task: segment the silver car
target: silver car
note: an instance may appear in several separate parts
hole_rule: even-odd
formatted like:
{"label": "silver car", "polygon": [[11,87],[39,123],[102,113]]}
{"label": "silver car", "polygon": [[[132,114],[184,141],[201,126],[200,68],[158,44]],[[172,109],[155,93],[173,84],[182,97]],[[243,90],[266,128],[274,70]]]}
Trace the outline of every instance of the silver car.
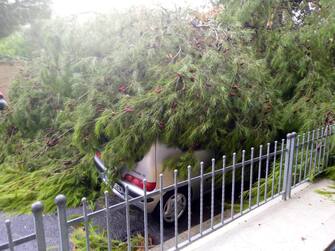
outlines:
{"label": "silver car", "polygon": [[[146,186],[147,194],[147,213],[154,213],[159,216],[159,208],[160,198],[159,194],[152,195],[160,186],[160,173],[163,173],[163,181],[164,187],[166,187],[173,184],[174,180],[173,170],[163,170],[163,161],[168,158],[182,153],[180,149],[168,147],[165,145],[158,142],[153,144],[149,151],[142,160],[137,163],[135,168],[131,170],[123,170],[122,174],[122,178],[115,183],[112,189],[114,194],[120,198],[125,200],[125,187],[128,186],[128,194],[130,199],[144,195],[143,186],[143,179],[147,180]],[[175,196],[173,191],[167,191],[163,197],[163,218],[165,223],[170,224],[174,223],[175,219],[174,214],[174,201]],[[178,188],[177,199],[177,214],[178,219],[184,216],[187,208],[187,187]],[[99,173],[104,182],[107,182],[106,173],[107,169],[100,157],[100,153],[98,151],[94,157],[94,162]],[[208,153],[205,151],[196,151],[194,154],[195,158],[200,161],[206,161],[208,158]],[[192,184],[192,200],[199,198],[199,182]],[[134,205],[143,210],[143,200]],[[199,175],[197,172],[191,175]]]}

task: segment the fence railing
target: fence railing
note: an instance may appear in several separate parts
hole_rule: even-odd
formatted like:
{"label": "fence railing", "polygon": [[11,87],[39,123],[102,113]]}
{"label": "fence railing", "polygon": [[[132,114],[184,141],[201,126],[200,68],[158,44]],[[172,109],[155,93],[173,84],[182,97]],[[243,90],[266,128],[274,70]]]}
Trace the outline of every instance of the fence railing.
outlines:
{"label": "fence railing", "polygon": [[[213,159],[208,170],[202,161],[199,166],[199,175],[192,176],[194,167],[187,167],[187,179],[179,182],[177,169],[174,173],[174,184],[167,186],[163,186],[164,176],[160,173],[159,186],[155,191],[148,193],[146,189],[146,179],[143,180],[143,196],[132,198],[128,196],[128,186],[125,187],[125,200],[115,205],[110,205],[109,193],[105,191],[105,208],[89,213],[86,198],[82,199],[83,216],[72,219],[67,219],[66,208],[66,196],[58,195],[55,199],[57,210],[59,238],[59,249],[63,251],[70,250],[70,243],[69,228],[83,222],[85,229],[86,249],[90,251],[90,240],[89,223],[94,217],[103,215],[106,219],[108,250],[113,250],[109,225],[110,215],[115,210],[126,210],[127,250],[132,250],[131,243],[131,231],[129,206],[143,202],[144,250],[149,250],[147,202],[150,197],[157,196],[163,201],[164,195],[170,191],[174,193],[174,219],[178,219],[177,194],[181,189],[186,190],[187,202],[187,240],[179,240],[178,220],[174,221],[174,250],[179,249],[244,215],[254,209],[279,196],[285,200],[291,198],[291,189],[305,182],[324,171],[328,164],[329,154],[333,143],[334,127],[333,125],[300,135],[293,132],[279,142],[268,143],[265,148],[261,145],[259,149],[251,148],[249,153],[243,150],[240,154],[234,153],[230,164],[226,165],[227,160],[225,155],[220,161]],[[38,251],[47,249],[43,218],[43,202],[37,202],[32,205],[35,232],[23,237],[14,240],[10,220],[5,221],[8,239],[7,243],[0,244],[0,250],[8,249],[13,251],[16,246],[32,241],[36,241]],[[160,243],[157,244],[161,250],[165,250],[163,210],[163,203],[159,203]],[[192,203],[193,189],[195,184],[199,187],[200,211],[199,215],[192,215]],[[210,194],[210,216],[208,221],[204,222],[204,195],[208,190]],[[199,217],[199,230],[197,234],[192,231],[192,217]]]}

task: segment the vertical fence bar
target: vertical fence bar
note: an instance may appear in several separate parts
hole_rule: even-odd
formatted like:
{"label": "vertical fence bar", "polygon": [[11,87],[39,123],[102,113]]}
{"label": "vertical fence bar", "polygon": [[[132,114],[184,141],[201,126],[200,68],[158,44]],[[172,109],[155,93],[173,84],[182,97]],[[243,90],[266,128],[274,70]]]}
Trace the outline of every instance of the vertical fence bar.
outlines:
{"label": "vertical fence bar", "polygon": [[106,211],[106,222],[107,234],[108,250],[109,251],[113,250],[112,249],[111,237],[110,228],[110,216],[109,199],[109,195],[108,191],[105,191],[104,194],[105,203]]}
{"label": "vertical fence bar", "polygon": [[[330,136],[332,137],[334,133],[334,130],[335,124],[333,125],[331,125],[330,128]],[[333,142],[334,141],[330,140],[330,145],[329,143],[330,151],[333,147]]]}
{"label": "vertical fence bar", "polygon": [[[334,133],[334,130],[335,124],[331,125],[330,129],[331,127],[330,135],[331,137]],[[333,148],[333,141],[330,142],[332,143],[330,143]]]}
{"label": "vertical fence bar", "polygon": [[331,139],[333,132],[333,125],[330,125],[329,128],[328,144],[327,148],[326,163],[326,167],[328,167],[329,161],[329,156],[331,148],[330,145],[331,147]]}
{"label": "vertical fence bar", "polygon": [[313,173],[315,177],[317,174],[317,167],[318,151],[318,141],[319,137],[320,129],[317,129],[317,131],[315,141],[315,150],[314,163],[313,168],[314,172]]}
{"label": "vertical fence bar", "polygon": [[259,160],[258,167],[257,188],[257,206],[259,206],[260,202],[260,187],[261,171],[262,155],[262,151],[263,145],[260,145],[259,150]]}
{"label": "vertical fence bar", "polygon": [[202,227],[203,225],[203,178],[204,168],[204,164],[202,161],[200,164],[200,227],[199,225],[200,230],[200,234],[202,237],[203,231]]}
{"label": "vertical fence bar", "polygon": [[302,176],[303,162],[304,151],[305,141],[305,133],[303,133],[301,148],[301,155],[300,162],[299,177],[298,181],[300,184]]}
{"label": "vertical fence bar", "polygon": [[161,172],[160,177],[160,250],[163,251],[164,249],[164,228],[163,223],[164,225],[163,214],[163,175]]}
{"label": "vertical fence bar", "polygon": [[294,148],[296,154],[295,155],[294,171],[293,186],[297,185],[296,184],[297,171],[298,159],[299,151],[300,135],[298,135],[297,138],[297,142],[295,146],[295,150]]}
{"label": "vertical fence bar", "polygon": [[178,206],[177,201],[178,203],[177,196],[177,178],[178,172],[175,168],[174,173],[174,213],[175,237],[175,249],[178,250],[178,213],[177,208],[178,210]]}
{"label": "vertical fence bar", "polygon": [[191,167],[190,164],[187,168],[188,174],[188,242],[191,242],[191,195],[192,197],[191,190]]}
{"label": "vertical fence bar", "polygon": [[276,164],[277,148],[277,141],[275,141],[274,144],[274,153],[273,162],[272,177],[272,183],[271,194],[271,198],[275,197],[274,196],[275,179],[276,173],[275,175],[276,168]]}
{"label": "vertical fence bar", "polygon": [[330,126],[328,127],[327,138],[327,143],[328,141],[326,148],[326,154],[325,163],[325,167],[328,167],[328,160],[329,162],[328,158],[329,158],[330,145],[332,130],[332,126]]}
{"label": "vertical fence bar", "polygon": [[328,147],[327,160],[327,168],[329,164],[329,159],[330,151],[332,150],[333,146],[333,139],[332,141],[334,132],[334,127],[333,124],[330,128],[330,135]]}
{"label": "vertical fence bar", "polygon": [[313,175],[312,174],[312,168],[313,156],[314,142],[315,130],[313,130],[312,133],[312,137],[310,145],[311,145],[310,150],[310,154],[309,158],[310,156],[309,171],[309,176]]}
{"label": "vertical fence bar", "polygon": [[11,222],[10,220],[6,220],[5,223],[7,234],[8,242],[8,246],[10,251],[14,251],[14,246],[12,234],[11,229]]}
{"label": "vertical fence bar", "polygon": [[264,196],[264,200],[265,202],[267,201],[267,197],[268,183],[268,177],[269,167],[270,151],[270,143],[267,143],[267,150],[266,163],[266,167],[265,182]]}
{"label": "vertical fence bar", "polygon": [[295,149],[296,133],[294,132],[292,133],[291,134],[290,151],[289,157],[290,155],[289,170],[288,168],[289,173],[288,174],[287,189],[288,193],[287,191],[288,198],[291,198],[291,194],[292,180],[293,164]]}
{"label": "vertical fence bar", "polygon": [[304,171],[304,176],[303,180],[305,180],[307,178],[308,162],[309,153],[310,137],[310,130],[307,135],[306,150],[305,156]]}
{"label": "vertical fence bar", "polygon": [[320,140],[322,136],[321,134],[321,130],[319,129],[317,129],[317,136],[315,144],[315,161],[314,159],[315,165],[315,175],[317,175],[319,171],[318,162],[320,155],[321,152],[319,151],[320,147],[319,142],[320,144]]}
{"label": "vertical fence bar", "polygon": [[192,197],[191,190],[191,166],[189,165],[187,169],[188,171],[188,242],[191,242],[191,195]]}
{"label": "vertical fence bar", "polygon": [[333,129],[334,131],[333,125],[331,125],[330,124],[329,129],[328,143],[327,150],[326,165],[326,167],[328,167],[329,161],[329,155],[331,148],[330,146],[332,141],[331,139],[333,134]]}
{"label": "vertical fence bar", "polygon": [[288,179],[289,173],[290,155],[290,151],[292,142],[291,138],[292,138],[291,134],[287,134],[286,147],[285,160],[284,171],[283,188],[283,200],[285,200],[287,199],[288,191]]}
{"label": "vertical fence bar", "polygon": [[66,206],[66,197],[63,195],[57,195],[55,199],[55,203],[57,206],[58,221],[59,235],[59,246],[61,251],[69,251],[69,237],[67,225]]}
{"label": "vertical fence bar", "polygon": [[[332,145],[332,143],[331,139],[334,133],[334,128],[335,124],[333,125],[328,125],[327,136],[328,140],[326,141],[328,141],[327,146],[328,149],[326,149],[326,160],[329,156],[327,155],[329,155],[330,145]],[[327,165],[325,166],[328,166],[328,163],[326,163]]]}
{"label": "vertical fence bar", "polygon": [[44,228],[43,219],[43,206],[42,202],[39,201],[32,204],[32,210],[34,221],[34,225],[36,236],[37,247],[38,251],[45,251],[46,249],[46,245]]}
{"label": "vertical fence bar", "polygon": [[244,184],[244,179],[245,163],[245,150],[243,150],[242,153],[242,163],[241,180],[241,185],[240,202],[240,213],[242,216],[243,212],[243,200]]}
{"label": "vertical fence bar", "polygon": [[84,218],[85,233],[86,241],[86,250],[89,251],[90,249],[90,243],[89,234],[90,236],[89,229],[89,222],[87,208],[87,200],[85,197],[83,198],[82,199],[83,214]]}
{"label": "vertical fence bar", "polygon": [[126,215],[126,223],[127,239],[127,250],[130,251],[131,251],[131,238],[130,225],[129,208],[129,198],[128,193],[129,195],[129,190],[128,186],[125,186],[125,199]]}
{"label": "vertical fence bar", "polygon": [[145,179],[143,179],[143,183],[144,199],[144,232],[144,243],[145,245],[144,250],[147,251],[148,249],[148,222],[147,205],[147,180]]}
{"label": "vertical fence bar", "polygon": [[281,189],[282,189],[281,185],[282,179],[282,171],[283,157],[284,153],[285,139],[282,139],[281,144],[280,159],[279,171],[278,186],[278,193],[281,193]]}
{"label": "vertical fence bar", "polygon": [[252,182],[253,178],[253,172],[254,156],[254,147],[251,147],[250,165],[250,175],[249,180],[250,178],[249,187],[249,210],[251,210],[252,202],[252,188],[253,180]]}
{"label": "vertical fence bar", "polygon": [[327,168],[325,166],[326,146],[327,148],[328,129],[328,124],[325,128],[324,134],[323,151],[322,166],[323,169]]}
{"label": "vertical fence bar", "polygon": [[321,166],[321,157],[323,153],[322,152],[323,147],[324,133],[324,127],[322,127],[321,130],[320,140],[319,145],[319,152],[318,167],[318,172],[320,173],[322,171]]}
{"label": "vertical fence bar", "polygon": [[214,186],[215,178],[214,180],[215,176],[215,160],[213,157],[212,161],[211,184],[211,222],[210,220],[211,224],[211,228],[213,231],[214,225]]}
{"label": "vertical fence bar", "polygon": [[288,171],[289,171],[288,175],[287,186],[287,192],[288,198],[291,198],[291,192],[292,182],[293,164],[295,149],[296,133],[294,132],[292,133],[291,134],[290,150],[289,159],[290,157],[289,167]]}
{"label": "vertical fence bar", "polygon": [[224,207],[225,199],[225,170],[226,160],[226,156],[223,156],[222,158],[223,162],[222,167],[222,184],[221,191],[222,189],[221,202],[221,223],[223,226],[224,222],[224,215],[225,205]]}
{"label": "vertical fence bar", "polygon": [[231,219],[235,218],[234,217],[234,203],[235,187],[235,169],[236,165],[235,167],[236,161],[236,153],[233,153],[233,158],[232,175],[232,185],[231,202]]}

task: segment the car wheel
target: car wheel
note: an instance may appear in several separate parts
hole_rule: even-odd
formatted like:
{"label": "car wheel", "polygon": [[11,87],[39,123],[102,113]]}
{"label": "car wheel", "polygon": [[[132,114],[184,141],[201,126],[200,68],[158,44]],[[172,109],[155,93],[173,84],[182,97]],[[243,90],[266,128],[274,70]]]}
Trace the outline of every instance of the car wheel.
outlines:
{"label": "car wheel", "polygon": [[[171,191],[164,195],[163,200],[163,216],[164,224],[165,226],[169,226],[174,225],[175,221],[175,196],[174,192]],[[188,203],[187,194],[186,192],[182,190],[177,192],[177,218],[179,222],[187,213]],[[155,214],[158,218],[159,220],[160,214],[160,204],[158,204],[155,210]]]}

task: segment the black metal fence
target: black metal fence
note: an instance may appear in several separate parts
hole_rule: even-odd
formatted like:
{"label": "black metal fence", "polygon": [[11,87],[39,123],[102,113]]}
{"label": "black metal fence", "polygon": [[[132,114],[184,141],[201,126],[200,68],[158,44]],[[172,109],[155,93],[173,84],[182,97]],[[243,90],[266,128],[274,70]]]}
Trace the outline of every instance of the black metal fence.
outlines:
{"label": "black metal fence", "polygon": [[[184,247],[196,240],[229,223],[280,195],[285,200],[290,198],[292,188],[297,186],[324,171],[328,165],[329,154],[332,146],[332,137],[334,133],[333,125],[300,135],[293,132],[280,142],[268,143],[264,152],[263,145],[259,146],[257,157],[255,148],[251,148],[249,153],[242,151],[240,155],[233,154],[231,164],[226,166],[226,155],[222,159],[222,166],[217,168],[217,161],[213,158],[210,172],[205,172],[203,162],[200,163],[200,174],[196,176],[191,175],[191,165],[187,170],[188,176],[186,180],[178,181],[178,171],[174,170],[174,184],[167,186],[163,185],[164,176],[160,173],[160,185],[154,192],[146,193],[146,179],[143,180],[143,196],[132,198],[128,197],[128,187],[125,187],[125,201],[109,206],[109,193],[105,191],[105,208],[89,213],[86,198],[82,199],[83,216],[68,221],[66,213],[66,199],[64,195],[59,195],[54,199],[57,207],[59,238],[59,249],[65,251],[70,250],[69,233],[69,227],[84,222],[86,238],[86,249],[90,251],[90,238],[89,223],[95,216],[102,215],[106,216],[108,250],[113,250],[110,231],[108,226],[110,214],[113,210],[123,209],[126,213],[127,249],[132,251],[129,211],[130,206],[139,202],[143,202],[144,236],[144,250],[149,250],[147,203],[149,197],[158,196],[162,202],[164,194],[169,191],[174,192],[174,218],[178,219],[178,189],[182,188],[187,190],[187,240],[179,241],[178,220],[174,220],[174,250]],[[38,250],[47,250],[43,218],[43,205],[40,201],[32,204],[32,210],[35,227],[35,232],[27,236],[13,240],[11,228],[11,221],[5,221],[7,232],[8,239],[8,243],[0,244],[0,250],[8,249],[13,250],[19,245],[31,241],[36,241]],[[192,188],[195,183],[199,184],[200,200],[199,229],[198,233],[191,232],[192,202]],[[209,224],[204,224],[203,216],[204,204],[203,200],[205,187],[210,187],[210,217]],[[164,236],[163,203],[160,203],[159,209],[160,213],[160,250],[164,250]],[[215,191],[220,186],[221,211],[219,219],[214,215],[215,201]],[[205,184],[209,180],[210,184]]]}

